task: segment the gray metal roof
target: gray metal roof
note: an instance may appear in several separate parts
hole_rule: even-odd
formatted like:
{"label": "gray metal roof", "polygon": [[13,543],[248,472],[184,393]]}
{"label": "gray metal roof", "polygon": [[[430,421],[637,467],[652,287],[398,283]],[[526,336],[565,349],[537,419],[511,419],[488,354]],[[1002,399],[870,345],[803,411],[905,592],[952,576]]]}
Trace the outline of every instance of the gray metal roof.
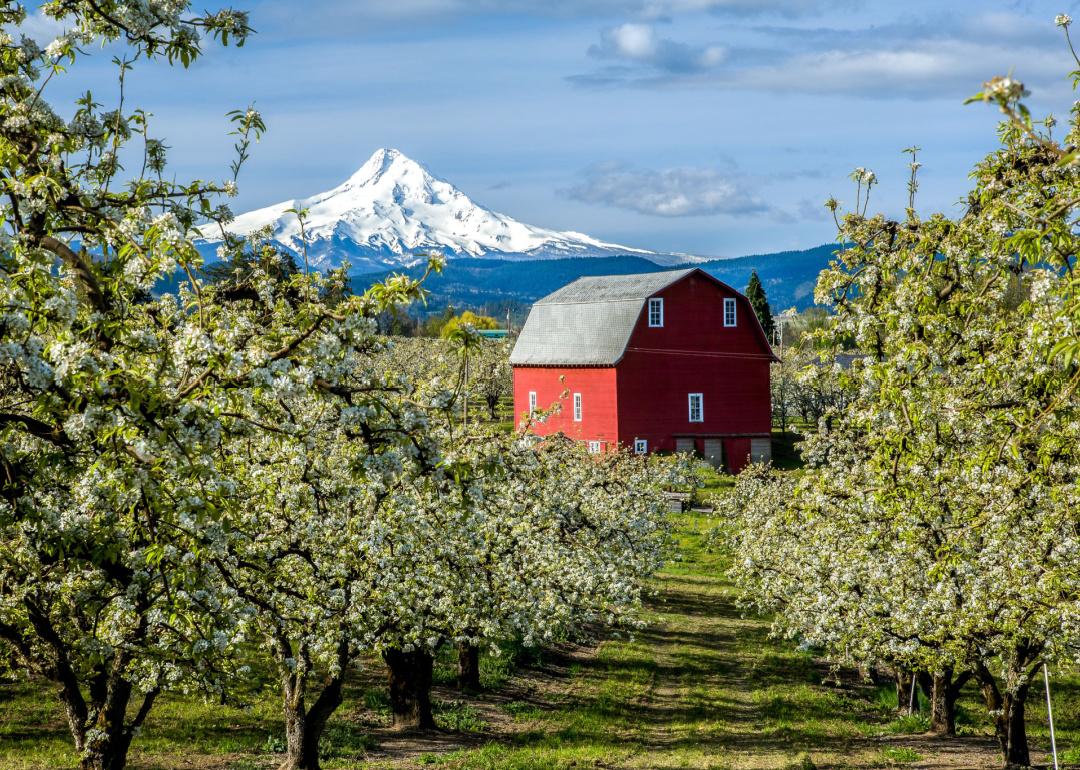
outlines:
{"label": "gray metal roof", "polygon": [[581,277],[539,300],[534,304],[575,303],[589,303],[625,300],[644,300],[678,280],[693,272],[695,268],[641,274]]}
{"label": "gray metal roof", "polygon": [[621,358],[647,298],[693,272],[696,268],[633,275],[593,276],[580,278],[534,303],[509,360],[514,365],[613,365]]}

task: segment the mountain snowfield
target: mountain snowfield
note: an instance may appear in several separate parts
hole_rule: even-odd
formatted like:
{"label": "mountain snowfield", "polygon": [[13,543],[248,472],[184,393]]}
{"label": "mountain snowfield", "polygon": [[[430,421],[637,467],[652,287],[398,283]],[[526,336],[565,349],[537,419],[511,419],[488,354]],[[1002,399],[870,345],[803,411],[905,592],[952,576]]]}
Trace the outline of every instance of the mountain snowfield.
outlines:
{"label": "mountain snowfield", "polygon": [[[269,226],[275,243],[297,255],[303,253],[299,222],[290,209],[307,209],[306,229],[310,265],[325,270],[349,261],[354,272],[373,271],[416,264],[427,251],[438,250],[451,259],[474,257],[526,260],[633,255],[661,264],[679,264],[699,260],[689,255],[665,254],[604,242],[576,232],[551,230],[528,225],[477,204],[448,181],[435,177],[422,165],[394,149],[383,148],[376,151],[350,178],[334,189],[308,198],[283,202],[237,216],[227,229],[241,236]],[[210,248],[219,241],[207,227],[204,245]]]}

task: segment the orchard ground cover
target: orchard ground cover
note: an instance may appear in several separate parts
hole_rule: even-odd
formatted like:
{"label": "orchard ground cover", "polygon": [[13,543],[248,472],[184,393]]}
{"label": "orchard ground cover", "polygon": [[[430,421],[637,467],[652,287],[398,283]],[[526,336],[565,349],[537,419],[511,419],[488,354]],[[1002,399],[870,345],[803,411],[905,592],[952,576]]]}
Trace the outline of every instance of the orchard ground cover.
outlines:
{"label": "orchard ground cover", "polygon": [[[467,770],[591,767],[614,768],[788,768],[815,767],[876,767],[971,768],[1000,766],[991,726],[973,689],[966,692],[960,706],[958,739],[924,737],[925,717],[895,718],[892,686],[867,683],[851,671],[834,672],[813,652],[768,639],[768,620],[743,614],[723,573],[722,557],[707,550],[707,536],[716,518],[696,512],[679,518],[679,557],[658,577],[647,615],[649,627],[631,639],[596,639],[535,653],[517,651],[483,661],[484,694],[465,697],[452,687],[454,672],[450,655],[440,660],[436,673],[436,732],[402,733],[392,731],[380,664],[369,660],[350,681],[345,704],[330,724],[323,746],[324,768],[393,768],[440,767]],[[149,718],[131,759],[133,769],[253,770],[276,767],[283,749],[279,699],[270,687],[245,709],[171,694]],[[75,764],[60,705],[45,683],[0,683],[0,766],[14,770],[68,768]],[[1059,747],[1067,761],[1080,762],[1080,677],[1055,675],[1053,685]],[[1032,700],[1028,716],[1036,763],[1047,763],[1048,735],[1041,690]]]}

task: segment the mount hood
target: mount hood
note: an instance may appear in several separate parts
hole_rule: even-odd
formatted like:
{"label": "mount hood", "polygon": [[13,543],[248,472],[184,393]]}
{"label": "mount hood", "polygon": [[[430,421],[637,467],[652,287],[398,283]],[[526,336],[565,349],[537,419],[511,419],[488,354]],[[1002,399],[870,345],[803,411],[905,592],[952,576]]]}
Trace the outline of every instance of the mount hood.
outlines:
{"label": "mount hood", "polygon": [[[436,249],[450,259],[479,257],[504,260],[526,260],[635,255],[664,265],[699,261],[687,255],[665,254],[604,242],[578,232],[558,231],[532,226],[479,205],[452,184],[431,174],[424,166],[393,149],[378,149],[350,178],[332,190],[303,199],[290,200],[239,215],[226,228],[240,236],[269,226],[273,242],[298,256],[303,253],[300,224],[292,209],[307,209],[305,229],[310,266],[328,270],[348,260],[355,274],[411,266],[422,260],[424,254]],[[214,238],[210,226],[202,243],[210,253],[221,238]]]}

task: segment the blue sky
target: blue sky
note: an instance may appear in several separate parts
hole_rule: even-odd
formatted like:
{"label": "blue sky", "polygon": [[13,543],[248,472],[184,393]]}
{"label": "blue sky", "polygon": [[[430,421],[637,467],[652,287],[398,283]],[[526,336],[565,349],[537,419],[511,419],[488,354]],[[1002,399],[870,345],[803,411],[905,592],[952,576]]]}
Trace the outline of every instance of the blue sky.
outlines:
{"label": "blue sky", "polygon": [[[329,189],[346,178],[379,146],[397,147],[489,207],[535,225],[581,231],[603,239],[663,251],[729,256],[813,246],[835,235],[822,203],[830,194],[849,202],[855,193],[846,178],[854,166],[871,167],[882,181],[871,207],[897,214],[906,203],[906,146],[922,147],[920,209],[955,213],[972,165],[995,145],[995,113],[989,106],[961,104],[986,78],[1011,71],[1030,88],[1032,110],[1066,116],[1075,98],[1067,77],[1072,61],[1053,16],[1077,10],[1078,2],[879,2],[844,0],[265,0],[233,3],[249,13],[257,33],[242,50],[213,50],[187,73],[143,65],[130,80],[129,102],[151,110],[178,178],[223,176],[230,157],[225,111],[255,102],[270,126],[242,177],[236,212]],[[104,99],[111,90],[110,52],[99,53],[75,67],[51,95],[55,103],[91,87]]]}

